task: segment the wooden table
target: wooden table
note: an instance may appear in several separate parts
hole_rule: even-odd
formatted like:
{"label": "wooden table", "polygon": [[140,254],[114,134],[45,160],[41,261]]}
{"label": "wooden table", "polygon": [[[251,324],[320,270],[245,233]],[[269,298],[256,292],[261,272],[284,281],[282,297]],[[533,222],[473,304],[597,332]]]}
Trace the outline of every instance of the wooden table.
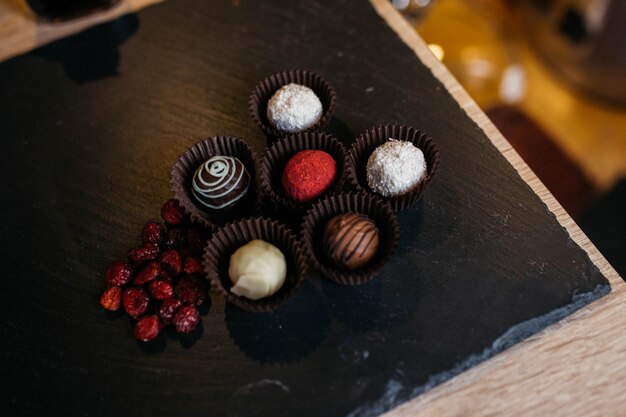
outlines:
{"label": "wooden table", "polygon": [[108,10],[65,22],[53,23],[37,18],[28,6],[24,0],[1,0],[0,5],[0,61],[10,58],[31,50],[37,47],[76,33],[97,24],[111,20],[128,13],[134,12],[149,5],[157,3],[163,0],[121,0],[119,4]]}
{"label": "wooden table", "polygon": [[[246,415],[270,410],[275,415],[321,415],[375,415],[399,404],[421,390],[433,388],[388,412],[392,416],[415,415],[620,415],[626,408],[626,345],[625,284],[413,31],[385,0],[371,1],[381,20],[367,5],[349,0],[323,5],[316,2],[236,3],[176,0],[105,25],[0,65],[3,154],[0,161],[3,226],[0,269],[6,285],[0,302],[7,310],[1,332],[7,344],[2,351],[4,380],[13,381],[1,399],[14,414],[141,415]],[[408,122],[428,130],[442,147],[442,170],[417,208],[400,215],[403,237],[397,255],[374,285],[352,290],[330,285],[318,277],[274,316],[246,316],[216,297],[203,321],[204,335],[191,346],[173,339],[157,350],[133,342],[127,320],[107,320],[97,303],[104,268],[134,245],[144,220],[157,216],[160,203],[169,197],[168,172],[177,155],[203,136],[224,132],[245,137],[261,152],[265,141],[247,115],[247,96],[256,81],[269,72],[292,66],[310,67],[324,74],[338,88],[339,104],[330,131],[347,142],[366,127],[385,121]],[[484,359],[567,313],[579,289],[595,298],[605,293],[604,276],[613,291],[555,324],[437,386],[423,379],[428,357],[437,371],[464,359],[486,347]],[[247,335],[260,329],[275,332],[295,348],[279,357],[253,349]],[[303,338],[302,344],[271,326],[275,319]],[[519,324],[528,331],[507,338],[506,329]],[[431,380],[436,384],[461,371],[462,367]],[[259,333],[256,343],[281,348]],[[530,268],[509,267],[520,260],[536,263]],[[453,333],[445,330],[443,318],[458,324]],[[357,293],[369,301],[344,305]],[[415,333],[442,336],[443,344]],[[476,312],[477,332],[466,315]],[[405,297],[398,283],[404,285],[415,298]],[[336,375],[337,385],[319,386]],[[598,282],[601,292],[590,292]],[[415,278],[406,271],[421,271]]]}

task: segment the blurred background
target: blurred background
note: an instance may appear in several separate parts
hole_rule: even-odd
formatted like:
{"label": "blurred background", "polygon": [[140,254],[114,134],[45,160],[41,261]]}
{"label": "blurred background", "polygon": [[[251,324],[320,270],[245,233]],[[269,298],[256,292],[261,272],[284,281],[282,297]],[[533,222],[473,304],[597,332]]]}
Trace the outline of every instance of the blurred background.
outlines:
{"label": "blurred background", "polygon": [[626,276],[626,2],[621,0],[391,0],[394,7],[401,12],[428,44],[433,54],[442,61],[496,125],[512,145],[622,276]]}

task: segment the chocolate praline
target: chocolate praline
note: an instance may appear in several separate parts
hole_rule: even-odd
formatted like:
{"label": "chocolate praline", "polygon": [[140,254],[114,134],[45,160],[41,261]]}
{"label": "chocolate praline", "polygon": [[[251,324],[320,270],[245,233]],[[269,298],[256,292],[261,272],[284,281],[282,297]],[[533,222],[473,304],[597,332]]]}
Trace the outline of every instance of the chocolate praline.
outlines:
{"label": "chocolate praline", "polygon": [[223,156],[213,156],[201,165],[196,171],[192,179],[191,190],[193,195],[198,203],[204,208],[213,210],[228,209],[233,208],[246,194],[250,185],[250,175],[241,161],[235,157]]}
{"label": "chocolate praline", "polygon": [[407,193],[414,189],[426,176],[427,172],[427,165],[423,152],[410,142],[397,140],[389,138],[389,141],[377,147],[368,159],[366,169],[366,177],[368,185],[374,192],[385,197],[393,197],[402,195]]}
{"label": "chocolate praline", "polygon": [[299,132],[305,130],[314,125],[321,119],[323,112],[323,106],[320,100],[313,90],[303,85],[291,83],[283,86],[275,92],[268,102],[267,107],[267,118],[271,125],[276,129],[291,133]]}
{"label": "chocolate praline", "polygon": [[377,251],[379,244],[379,233],[378,229],[372,220],[364,215],[352,213],[347,213],[331,218],[324,228],[323,239],[323,249],[329,257],[336,265],[350,269],[356,269],[365,265],[373,259]]}
{"label": "chocolate praline", "polygon": [[332,185],[336,178],[337,174],[337,164],[330,154],[319,150],[305,150],[297,153],[288,161],[283,172],[282,181],[283,190],[290,199],[300,202],[305,202],[310,201],[318,197],[322,194]]}
{"label": "chocolate praline", "polygon": [[228,272],[233,285],[231,293],[254,300],[270,296],[279,291],[285,282],[287,271],[287,266],[284,254],[275,246],[262,240],[255,239],[237,249],[231,257]]}

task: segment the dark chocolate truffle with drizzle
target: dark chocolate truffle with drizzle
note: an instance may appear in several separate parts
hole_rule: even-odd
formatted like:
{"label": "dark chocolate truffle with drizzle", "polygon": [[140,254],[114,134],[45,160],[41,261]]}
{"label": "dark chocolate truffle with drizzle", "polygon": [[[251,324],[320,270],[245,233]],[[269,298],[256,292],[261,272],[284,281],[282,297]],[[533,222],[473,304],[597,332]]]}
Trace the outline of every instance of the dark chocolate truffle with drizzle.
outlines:
{"label": "dark chocolate truffle with drizzle", "polygon": [[375,255],[379,245],[379,233],[377,228],[373,221],[366,216],[353,213],[347,213],[332,218],[326,225],[323,234],[323,248],[332,261],[339,266],[349,269],[356,269],[368,263]]}
{"label": "dark chocolate truffle with drizzle", "polygon": [[191,190],[193,195],[201,208],[212,210],[229,209],[235,206],[237,202],[243,198],[247,192],[250,184],[250,175],[241,161],[235,157],[223,156],[213,156],[199,167],[196,171],[193,177]]}

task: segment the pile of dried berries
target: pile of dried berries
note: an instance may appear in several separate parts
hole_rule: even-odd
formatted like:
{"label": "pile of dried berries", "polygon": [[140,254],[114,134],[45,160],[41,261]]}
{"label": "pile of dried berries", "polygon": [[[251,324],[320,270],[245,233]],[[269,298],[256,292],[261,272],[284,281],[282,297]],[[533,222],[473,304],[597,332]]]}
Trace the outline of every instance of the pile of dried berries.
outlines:
{"label": "pile of dried berries", "polygon": [[105,274],[106,288],[99,302],[106,310],[116,311],[122,308],[135,322],[135,337],[141,341],[149,341],[155,339],[166,325],[172,324],[177,333],[190,333],[196,328],[200,320],[198,308],[207,300],[207,292],[202,275],[202,266],[201,255],[209,233],[200,226],[192,225],[177,201],[172,199],[163,204],[161,214],[165,224],[153,221],[146,223],[142,232],[142,246],[131,250],[128,255],[128,261],[119,261],[110,265]]}

